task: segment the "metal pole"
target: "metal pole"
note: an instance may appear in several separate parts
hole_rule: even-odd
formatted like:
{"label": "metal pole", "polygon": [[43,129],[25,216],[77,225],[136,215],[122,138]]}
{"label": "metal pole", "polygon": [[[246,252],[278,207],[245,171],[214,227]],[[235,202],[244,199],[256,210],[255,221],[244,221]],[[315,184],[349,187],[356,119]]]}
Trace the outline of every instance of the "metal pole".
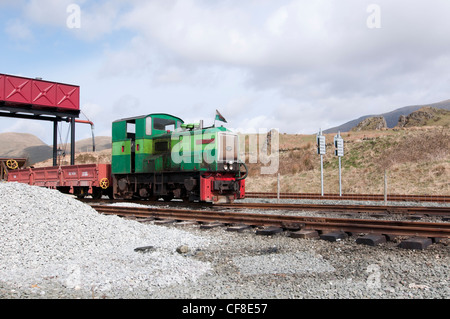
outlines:
{"label": "metal pole", "polygon": [[387,173],[385,168],[384,177],[384,204],[387,205]]}
{"label": "metal pole", "polygon": [[321,161],[321,195],[324,196],[324,190],[323,175],[323,155],[320,155]]}
{"label": "metal pole", "polygon": [[338,159],[339,157],[339,193],[341,197],[342,195],[342,189],[341,174],[341,158],[339,155]]}
{"label": "metal pole", "polygon": [[57,139],[58,125],[58,121],[55,120],[53,123],[54,123],[53,128],[53,166],[57,166]]}
{"label": "metal pole", "polygon": [[75,163],[75,118],[71,118],[71,165],[74,165]]}

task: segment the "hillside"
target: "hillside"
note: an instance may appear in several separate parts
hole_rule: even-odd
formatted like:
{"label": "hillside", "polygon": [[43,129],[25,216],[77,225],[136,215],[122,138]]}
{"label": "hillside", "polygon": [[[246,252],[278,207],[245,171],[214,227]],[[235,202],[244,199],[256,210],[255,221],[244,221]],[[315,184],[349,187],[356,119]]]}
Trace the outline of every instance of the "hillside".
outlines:
{"label": "hillside", "polygon": [[424,107],[412,113],[407,116],[400,116],[397,127],[406,127],[429,126],[439,126],[450,127],[450,110],[431,108],[433,107]]}
{"label": "hillside", "polygon": [[[75,164],[103,163],[111,163],[111,149],[104,149],[104,150],[93,152],[77,152],[75,158]],[[44,161],[36,163],[32,166],[36,167],[45,167],[53,165],[53,159],[51,158]],[[70,165],[70,155],[66,155],[58,159],[58,165]]]}
{"label": "hillside", "polygon": [[[92,139],[90,138],[86,138],[88,139],[84,139],[76,141],[75,146],[75,151],[76,153],[81,152],[92,152],[93,145],[92,144]],[[109,149],[111,149],[111,137],[101,136],[97,136],[99,137],[95,137],[95,147],[96,151],[101,151]],[[70,154],[70,143],[68,144],[63,144],[59,145],[60,148],[65,149],[67,154]]]}
{"label": "hillside", "polygon": [[[343,193],[350,194],[367,193],[384,194],[384,174],[386,169],[388,185],[388,194],[450,194],[450,128],[442,126],[423,126],[410,128],[349,132],[341,135],[345,142],[345,152],[342,158],[342,181]],[[320,158],[317,154],[315,136],[309,135],[289,135],[281,134],[280,139],[279,168],[282,192],[320,193],[321,189],[320,174]],[[333,138],[335,134],[325,134],[327,145],[327,153],[324,157],[324,193],[339,193],[338,164],[338,158],[334,154]],[[246,181],[246,191],[260,191],[277,192],[277,175],[260,175],[262,164],[249,164],[250,174]]]}
{"label": "hillside", "polygon": [[29,163],[33,163],[43,161],[52,156],[52,148],[46,144],[41,140],[35,136],[31,134],[23,133],[0,133],[0,157],[9,158],[29,158]]}
{"label": "hillside", "polygon": [[440,109],[450,110],[450,99],[443,101],[439,102],[425,105],[415,105],[402,107],[386,113],[380,114],[367,115],[350,121],[338,126],[325,130],[324,133],[337,133],[338,131],[343,132],[347,132],[357,125],[362,121],[370,117],[377,117],[381,116],[385,118],[386,122],[388,128],[396,127],[400,116],[407,116],[413,112],[425,107],[431,107],[435,108]]}
{"label": "hillside", "polygon": [[361,121],[357,126],[353,127],[350,131],[362,131],[375,130],[379,130],[387,128],[387,124],[385,118],[380,116],[378,117],[373,117],[367,118]]}
{"label": "hillside", "polygon": [[[48,160],[52,163],[52,155],[53,149],[51,145],[48,145],[34,135],[25,133],[0,133],[0,157],[9,158],[29,158],[28,162],[30,165]],[[101,151],[111,149],[111,137],[107,137],[99,136],[100,137],[95,137],[96,151],[100,152]],[[75,149],[77,154],[81,152],[92,151],[92,139],[85,139],[76,141],[76,147]],[[63,150],[70,161],[70,144],[62,144],[57,146]]]}

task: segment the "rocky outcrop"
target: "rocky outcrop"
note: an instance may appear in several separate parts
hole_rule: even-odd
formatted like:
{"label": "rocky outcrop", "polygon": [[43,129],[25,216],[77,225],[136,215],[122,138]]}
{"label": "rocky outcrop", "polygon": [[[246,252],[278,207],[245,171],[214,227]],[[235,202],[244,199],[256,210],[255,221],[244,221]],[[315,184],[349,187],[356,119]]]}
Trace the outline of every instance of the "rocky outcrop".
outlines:
{"label": "rocky outcrop", "polygon": [[374,117],[370,117],[363,120],[355,127],[350,131],[360,131],[375,130],[379,130],[387,128],[386,119],[382,116],[378,116]]}
{"label": "rocky outcrop", "polygon": [[438,109],[431,107],[425,107],[411,113],[407,116],[400,116],[398,122],[397,127],[403,128],[404,127],[409,127],[422,126],[429,125],[431,119],[432,120],[437,121],[442,116],[450,113],[450,111]]}

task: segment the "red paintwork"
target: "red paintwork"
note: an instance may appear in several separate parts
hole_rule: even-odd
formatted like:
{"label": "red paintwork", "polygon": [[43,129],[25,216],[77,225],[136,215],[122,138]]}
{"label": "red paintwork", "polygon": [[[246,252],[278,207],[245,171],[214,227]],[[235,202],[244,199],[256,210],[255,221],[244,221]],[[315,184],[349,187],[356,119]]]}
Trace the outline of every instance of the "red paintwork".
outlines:
{"label": "red paintwork", "polygon": [[0,74],[0,102],[4,101],[8,106],[32,105],[32,107],[37,109],[48,108],[54,108],[63,111],[80,111],[80,90],[79,86],[65,84],[9,75],[4,74]]}
{"label": "red paintwork", "polygon": [[107,178],[110,185],[112,184],[111,175],[111,164],[84,164],[82,165],[76,165],[33,168],[22,169],[10,171],[8,175],[8,182],[17,182],[46,187],[50,188],[69,187],[70,189],[70,193],[73,193],[73,187],[89,187],[89,194],[92,194],[92,187],[101,187],[100,182],[103,178]]}
{"label": "red paintwork", "polygon": [[235,193],[219,194],[219,192],[213,190],[213,181],[233,181],[236,179],[235,174],[231,173],[209,173],[200,177],[200,201],[213,202],[218,202],[224,199],[229,200],[240,199],[245,198],[245,180],[238,181],[239,183],[240,194]]}
{"label": "red paintwork", "polygon": [[3,101],[4,99],[4,77],[6,77],[2,74],[0,74],[0,101]]}

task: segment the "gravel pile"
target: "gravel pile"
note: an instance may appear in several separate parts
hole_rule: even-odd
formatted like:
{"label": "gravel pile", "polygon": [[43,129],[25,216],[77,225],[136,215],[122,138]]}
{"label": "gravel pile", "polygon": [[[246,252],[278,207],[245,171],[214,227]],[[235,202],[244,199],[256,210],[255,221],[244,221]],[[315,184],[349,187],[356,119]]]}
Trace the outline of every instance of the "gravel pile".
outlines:
{"label": "gravel pile", "polygon": [[[191,249],[208,246],[209,239],[187,233],[181,230],[142,224],[115,216],[105,216],[99,214],[89,206],[57,191],[16,183],[0,183],[0,190],[0,281],[8,284],[14,290],[28,288],[43,295],[49,293],[43,287],[51,284],[82,293],[87,291],[91,294],[105,294],[111,297],[119,297],[126,293],[132,296],[135,290],[150,292],[155,289],[187,280],[194,280],[211,269],[210,263],[185,258],[176,252],[177,246],[188,245]],[[135,248],[153,246],[150,250],[135,251]]]}
{"label": "gravel pile", "polygon": [[[286,232],[270,236],[258,236],[251,228],[238,233],[225,231],[224,228],[202,229],[198,226],[158,226],[112,216],[99,215],[88,206],[55,191],[11,183],[0,185],[0,298],[167,298],[171,299],[218,298],[236,299],[365,298],[385,299],[396,298],[450,298],[450,258],[448,240],[434,244],[425,250],[407,250],[398,247],[399,241],[386,243],[376,247],[357,245],[353,237],[331,243],[318,239],[291,239]],[[147,247],[136,252],[137,247]]]}

